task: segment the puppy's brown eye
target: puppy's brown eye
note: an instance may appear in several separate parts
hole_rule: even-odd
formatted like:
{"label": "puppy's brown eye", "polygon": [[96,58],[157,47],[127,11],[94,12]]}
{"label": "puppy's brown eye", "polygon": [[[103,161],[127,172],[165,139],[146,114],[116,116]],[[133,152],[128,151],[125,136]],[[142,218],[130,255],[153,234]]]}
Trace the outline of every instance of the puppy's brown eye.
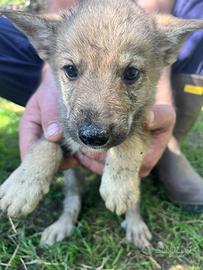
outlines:
{"label": "puppy's brown eye", "polygon": [[130,66],[132,67],[128,67],[125,71],[123,76],[123,80],[128,84],[132,84],[137,80],[138,80],[140,76],[140,72],[137,68]]}
{"label": "puppy's brown eye", "polygon": [[67,77],[71,80],[76,80],[78,76],[78,71],[76,67],[74,66],[76,65],[67,65],[63,67],[64,70]]}

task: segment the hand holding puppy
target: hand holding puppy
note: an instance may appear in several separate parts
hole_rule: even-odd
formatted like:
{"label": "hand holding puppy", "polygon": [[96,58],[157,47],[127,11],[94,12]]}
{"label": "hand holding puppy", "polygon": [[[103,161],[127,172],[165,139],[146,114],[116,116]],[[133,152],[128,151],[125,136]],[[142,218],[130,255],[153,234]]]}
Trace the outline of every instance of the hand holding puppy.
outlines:
{"label": "hand holding puppy", "polygon": [[[27,105],[20,124],[20,149],[22,160],[35,141],[37,141],[43,134],[49,141],[56,142],[60,142],[62,135],[62,129],[58,120],[57,103],[56,99],[57,95],[55,83],[50,67],[47,64],[44,69],[42,82],[36,93],[31,98]],[[148,120],[146,120],[146,128],[150,130],[152,137],[151,143],[148,151],[144,159],[140,172],[141,177],[148,175],[160,158],[167,145],[171,135],[175,121],[175,111],[173,105],[167,104],[158,104],[153,107]],[[65,157],[61,165],[61,169],[66,169],[74,167],[80,164],[98,174],[102,174],[106,155],[104,152],[100,153],[95,153],[87,151],[85,148],[81,148],[79,153],[76,154],[75,158]]]}

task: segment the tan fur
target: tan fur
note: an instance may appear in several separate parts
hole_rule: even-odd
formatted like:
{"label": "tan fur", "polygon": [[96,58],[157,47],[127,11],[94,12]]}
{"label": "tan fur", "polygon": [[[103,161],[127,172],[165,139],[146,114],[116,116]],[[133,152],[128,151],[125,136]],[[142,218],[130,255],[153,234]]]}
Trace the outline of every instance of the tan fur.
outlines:
{"label": "tan fur", "polygon": [[42,234],[41,241],[41,245],[51,245],[56,242],[63,240],[66,236],[67,238],[71,233],[77,220],[80,211],[81,205],[81,201],[80,194],[81,192],[80,183],[78,179],[75,174],[75,172],[73,169],[65,172],[64,178],[65,186],[65,191],[64,208],[63,212],[57,221],[55,222],[47,228],[46,228]]}
{"label": "tan fur", "polygon": [[[60,109],[60,119],[64,127],[64,144],[74,152],[83,144],[78,137],[78,127],[87,120],[102,127],[110,127],[111,132],[109,141],[102,149],[107,151],[107,158],[101,184],[100,191],[107,208],[120,214],[127,211],[125,224],[127,239],[139,247],[148,247],[151,236],[139,213],[139,170],[149,139],[147,132],[143,127],[142,119],[153,104],[158,80],[164,66],[172,63],[175,59],[183,41],[187,34],[203,27],[203,22],[194,20],[188,21],[173,18],[172,16],[150,15],[146,13],[131,0],[83,0],[69,13],[51,20],[47,17],[16,13],[5,13],[29,38],[41,57],[51,65],[55,75],[58,89]],[[59,146],[48,143],[45,151],[45,142],[34,145],[33,150],[25,159],[22,164],[5,182],[0,189],[1,198],[0,203],[0,208],[12,216],[33,211],[43,194],[48,192],[50,182],[61,160],[62,156]],[[51,244],[69,235],[76,220],[80,209],[80,203],[78,186],[76,178],[72,176],[70,182],[67,198],[64,203],[64,212],[59,220],[43,232],[42,243]],[[130,65],[140,70],[140,75],[137,81],[130,85],[123,78],[125,70]],[[63,66],[73,64],[77,67],[79,76],[75,81],[70,81],[64,73]],[[74,194],[74,200],[70,200],[70,194]]]}
{"label": "tan fur", "polygon": [[9,216],[16,216],[28,214],[34,210],[43,196],[49,191],[49,187],[54,175],[58,169],[60,164],[62,160],[62,151],[59,145],[47,141],[43,139],[35,144],[33,148],[21,164],[0,187],[0,205],[2,210],[7,212]]}
{"label": "tan fur", "polygon": [[104,172],[102,178],[100,189],[100,193],[103,199],[105,200],[107,208],[114,212],[114,211],[119,215],[126,212],[127,209],[129,209],[135,205],[135,203],[139,202],[140,196],[140,190],[139,188],[140,184],[139,171],[143,158],[146,148],[146,144],[142,138],[137,134],[133,134],[123,143],[117,147],[112,148],[108,151],[107,156]]}

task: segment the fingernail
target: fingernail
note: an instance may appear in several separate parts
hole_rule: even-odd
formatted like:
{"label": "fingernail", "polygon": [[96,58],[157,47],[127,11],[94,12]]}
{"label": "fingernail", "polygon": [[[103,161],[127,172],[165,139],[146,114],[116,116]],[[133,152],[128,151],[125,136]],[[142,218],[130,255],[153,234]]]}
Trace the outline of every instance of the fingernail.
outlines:
{"label": "fingernail", "polygon": [[62,131],[62,128],[60,124],[56,122],[49,124],[49,126],[47,128],[45,132],[45,137],[47,138],[54,137],[60,135],[61,135]]}

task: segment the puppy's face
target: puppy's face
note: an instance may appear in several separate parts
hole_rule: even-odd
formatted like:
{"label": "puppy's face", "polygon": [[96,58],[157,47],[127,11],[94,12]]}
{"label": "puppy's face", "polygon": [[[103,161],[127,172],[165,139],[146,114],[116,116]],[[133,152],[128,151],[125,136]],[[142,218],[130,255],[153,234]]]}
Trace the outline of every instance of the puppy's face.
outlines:
{"label": "puppy's face", "polygon": [[[160,75],[160,71],[163,66],[163,62],[156,49],[156,31],[151,18],[145,18],[145,13],[141,10],[136,8],[133,2],[126,3],[117,8],[117,4],[106,4],[102,1],[90,9],[89,6],[84,6],[78,10],[76,18],[66,17],[58,30],[58,34],[55,55],[53,59],[53,66],[60,86],[62,97],[62,117],[65,129],[74,141],[92,148],[108,148],[120,144],[128,135],[130,131],[135,117],[153,102],[155,86]],[[106,12],[102,13],[106,6]]]}
{"label": "puppy's face", "polygon": [[87,0],[82,2],[68,15],[56,18],[51,21],[41,17],[30,18],[31,15],[9,15],[29,36],[33,44],[38,51],[41,57],[50,63],[55,73],[60,91],[61,116],[65,131],[65,135],[71,136],[74,141],[87,147],[105,149],[119,144],[124,141],[132,129],[140,126],[140,119],[148,107],[153,104],[155,90],[162,68],[175,60],[182,42],[188,33],[203,26],[202,21],[185,21],[165,16],[150,16],[142,10],[131,0],[126,1],[120,0]]}

